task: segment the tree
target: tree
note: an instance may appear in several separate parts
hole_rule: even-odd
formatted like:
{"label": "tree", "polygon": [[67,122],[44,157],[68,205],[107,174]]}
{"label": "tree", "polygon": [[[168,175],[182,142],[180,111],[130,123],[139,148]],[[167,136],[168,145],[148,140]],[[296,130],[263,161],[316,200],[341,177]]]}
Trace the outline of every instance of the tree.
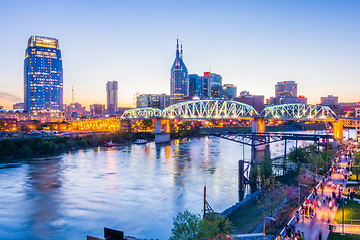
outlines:
{"label": "tree", "polygon": [[268,215],[273,216],[274,212],[274,211],[279,204],[285,199],[285,192],[280,182],[276,181],[275,177],[271,177],[264,180],[262,185],[262,189],[263,191],[261,196],[257,198],[259,208],[263,211],[264,215]]}
{"label": "tree", "polygon": [[231,222],[223,216],[211,215],[203,219],[198,215],[193,214],[187,210],[183,211],[185,212],[180,212],[173,220],[173,225],[172,234],[169,240],[211,240],[211,238],[221,233],[222,232],[228,234],[233,230],[233,226]]}
{"label": "tree", "polygon": [[305,163],[306,161],[306,152],[304,148],[302,148],[298,147],[297,150],[294,146],[291,150],[291,151],[287,156],[288,160],[290,160],[292,162],[296,162]]}
{"label": "tree", "polygon": [[140,124],[141,128],[146,132],[146,129],[151,127],[152,125],[152,120],[150,119],[143,119],[141,123]]}
{"label": "tree", "polygon": [[185,212],[180,212],[173,220],[173,225],[172,234],[170,238],[170,240],[192,240],[199,239],[197,238],[200,232],[201,227],[200,226],[201,219],[199,215],[192,214],[192,213],[187,210],[183,211]]}
{"label": "tree", "polygon": [[5,124],[2,120],[0,123],[0,131],[4,131],[5,129]]}
{"label": "tree", "polygon": [[257,164],[253,164],[251,167],[250,173],[250,177],[249,177],[251,189],[254,189],[254,191],[257,187],[258,176],[259,174],[258,166]]}
{"label": "tree", "polygon": [[316,172],[319,168],[324,169],[325,169],[325,160],[322,155],[321,155],[317,153],[311,153],[308,158],[309,164],[310,162],[310,167],[311,171]]}
{"label": "tree", "polygon": [[260,164],[260,176],[262,181],[271,177],[272,175],[272,164],[271,159],[269,155],[267,155]]}

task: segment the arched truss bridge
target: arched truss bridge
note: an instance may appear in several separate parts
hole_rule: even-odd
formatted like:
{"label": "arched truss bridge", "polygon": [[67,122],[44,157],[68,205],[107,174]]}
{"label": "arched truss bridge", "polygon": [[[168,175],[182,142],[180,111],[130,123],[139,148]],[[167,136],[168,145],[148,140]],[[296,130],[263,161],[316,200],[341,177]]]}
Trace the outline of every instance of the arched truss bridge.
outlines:
{"label": "arched truss bridge", "polygon": [[260,116],[267,119],[282,120],[309,120],[332,121],[337,120],[337,116],[329,107],[325,106],[318,105],[302,104],[282,104],[280,105],[268,106],[261,112]]}
{"label": "arched truss bridge", "polygon": [[139,108],[126,110],[121,117],[121,119],[141,119],[154,118],[173,119],[177,118],[182,119],[249,119],[260,118],[286,121],[286,120],[315,121],[342,121],[344,126],[360,126],[360,119],[350,119],[342,117],[338,117],[330,108],[326,106],[306,104],[286,104],[270,106],[266,107],[259,115],[252,106],[242,103],[234,101],[220,100],[196,100],[194,101],[187,101],[171,105],[163,110],[151,108]]}
{"label": "arched truss bridge", "polygon": [[164,109],[162,114],[163,118],[171,119],[175,118],[190,119],[233,119],[244,118],[249,117],[250,118],[258,114],[255,109],[251,106],[243,103],[233,101],[217,100],[199,100],[195,101],[190,101],[178,103],[170,106]]}
{"label": "arched truss bridge", "polygon": [[177,118],[184,119],[228,119],[251,118],[259,114],[256,111],[252,106],[242,103],[233,101],[217,100],[197,100],[195,101],[188,101],[174,104],[166,108],[162,111],[158,109],[148,108],[139,108],[127,110],[124,112],[121,118],[124,119],[134,119],[157,118],[173,119]]}
{"label": "arched truss bridge", "polygon": [[160,109],[148,108],[137,108],[133,109],[130,109],[125,111],[121,117],[123,119],[138,119],[155,118],[161,118],[162,116],[162,112]]}

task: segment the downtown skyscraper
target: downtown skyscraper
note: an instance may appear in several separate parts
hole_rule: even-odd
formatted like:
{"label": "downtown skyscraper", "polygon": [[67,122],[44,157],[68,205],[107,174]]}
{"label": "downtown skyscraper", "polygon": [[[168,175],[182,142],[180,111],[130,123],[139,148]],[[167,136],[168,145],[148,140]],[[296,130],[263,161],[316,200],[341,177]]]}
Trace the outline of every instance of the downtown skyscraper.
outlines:
{"label": "downtown skyscraper", "polygon": [[182,44],[181,47],[181,54],[179,51],[179,44],[177,39],[177,42],[176,57],[171,69],[170,90],[170,104],[174,104],[183,101],[184,97],[188,96],[189,94],[189,80],[188,71],[183,61],[183,57]]}
{"label": "downtown skyscraper", "polygon": [[116,81],[108,81],[106,85],[107,101],[107,113],[109,114],[113,114],[117,111],[118,103],[118,82]]}
{"label": "downtown skyscraper", "polygon": [[63,73],[61,53],[58,40],[54,38],[35,36],[31,36],[28,41],[28,45],[25,53],[24,66],[24,110],[28,112],[61,112],[63,109]]}

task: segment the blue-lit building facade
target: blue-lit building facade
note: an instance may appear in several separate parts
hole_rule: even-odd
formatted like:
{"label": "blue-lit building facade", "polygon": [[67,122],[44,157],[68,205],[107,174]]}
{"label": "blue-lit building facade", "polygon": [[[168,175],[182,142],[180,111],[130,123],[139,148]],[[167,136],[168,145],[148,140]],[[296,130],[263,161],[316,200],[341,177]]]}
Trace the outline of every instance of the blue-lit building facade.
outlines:
{"label": "blue-lit building facade", "polygon": [[[218,74],[214,73],[209,73],[210,72],[206,73],[206,74],[210,74],[210,82],[211,88],[217,86],[222,86],[222,76]],[[204,75],[205,76],[205,72]]]}
{"label": "blue-lit building facade", "polygon": [[140,94],[142,95],[138,95],[136,101],[136,107],[139,108],[152,108],[163,109],[169,106],[170,104],[170,96],[165,94]]}
{"label": "blue-lit building facade", "polygon": [[63,109],[63,73],[61,53],[58,40],[54,38],[35,36],[31,36],[28,41],[28,45],[25,53],[24,66],[24,110],[28,112],[61,112]]}
{"label": "blue-lit building facade", "polygon": [[202,84],[202,94],[201,98],[206,99],[210,98],[211,96],[211,77],[210,72],[204,72],[204,76],[201,76]]}
{"label": "blue-lit building facade", "polygon": [[184,97],[188,96],[189,94],[189,82],[188,71],[183,61],[183,57],[182,48],[181,49],[181,53],[180,55],[178,40],[177,43],[176,57],[171,69],[170,90],[170,103],[173,104],[183,101],[184,101]]}
{"label": "blue-lit building facade", "polygon": [[189,74],[189,97],[197,97],[202,98],[202,80],[199,76],[198,74]]}

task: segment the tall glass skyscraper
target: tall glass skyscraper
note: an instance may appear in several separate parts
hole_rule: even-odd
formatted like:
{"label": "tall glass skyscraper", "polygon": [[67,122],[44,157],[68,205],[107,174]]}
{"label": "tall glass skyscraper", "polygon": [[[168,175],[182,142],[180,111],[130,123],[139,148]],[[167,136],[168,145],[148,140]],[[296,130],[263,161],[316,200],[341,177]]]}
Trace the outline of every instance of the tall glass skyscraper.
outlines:
{"label": "tall glass skyscraper", "polygon": [[202,96],[202,80],[199,76],[198,74],[189,74],[189,96],[192,97],[197,97],[201,98]]}
{"label": "tall glass skyscraper", "polygon": [[38,111],[43,112],[47,111],[52,112],[58,112],[63,110],[63,73],[61,53],[58,40],[54,38],[35,36],[31,36],[28,41],[28,45],[25,53],[24,66],[24,110],[28,112]]}
{"label": "tall glass skyscraper", "polygon": [[178,41],[177,39],[177,44],[176,57],[171,69],[170,96],[170,103],[173,104],[183,101],[184,97],[189,95],[189,84],[188,71],[183,61],[182,46],[181,47],[181,53],[180,55]]}
{"label": "tall glass skyscraper", "polygon": [[117,111],[118,103],[118,82],[116,81],[108,81],[106,85],[107,101],[107,113],[109,114],[113,114]]}

